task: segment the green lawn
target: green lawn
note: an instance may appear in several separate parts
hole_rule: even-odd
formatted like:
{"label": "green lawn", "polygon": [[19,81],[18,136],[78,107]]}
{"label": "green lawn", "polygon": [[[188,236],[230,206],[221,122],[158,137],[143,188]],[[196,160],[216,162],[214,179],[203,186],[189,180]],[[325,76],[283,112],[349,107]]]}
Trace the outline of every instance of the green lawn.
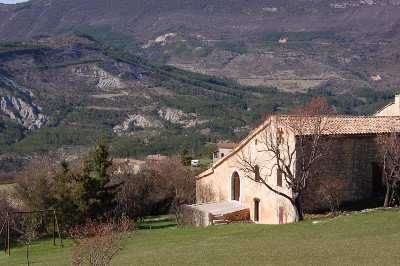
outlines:
{"label": "green lawn", "polygon": [[[223,265],[305,265],[309,264],[316,265],[397,265],[400,260],[400,255],[398,251],[400,240],[400,208],[387,210],[368,212],[330,219],[321,219],[314,221],[307,221],[285,225],[267,225],[245,224],[240,223],[224,226],[213,226],[205,228],[185,228],[168,225],[166,220],[162,221],[161,229],[143,229],[134,233],[127,248],[115,258],[113,265],[190,265],[194,264]],[[30,249],[32,265],[68,265],[72,241],[66,241],[66,248],[53,247],[51,240],[34,243]],[[0,253],[0,265],[24,265],[24,248],[20,246],[12,249],[11,257],[7,257],[5,253]],[[142,228],[157,228],[147,223],[146,227],[142,224]]]}

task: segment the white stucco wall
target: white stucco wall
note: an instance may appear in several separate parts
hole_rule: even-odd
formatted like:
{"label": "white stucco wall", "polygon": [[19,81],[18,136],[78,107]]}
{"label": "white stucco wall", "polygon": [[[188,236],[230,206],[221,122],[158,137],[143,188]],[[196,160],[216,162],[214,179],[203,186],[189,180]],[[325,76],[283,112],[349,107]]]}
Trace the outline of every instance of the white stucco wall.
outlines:
{"label": "white stucco wall", "polygon": [[[264,184],[254,181],[248,177],[254,178],[254,174],[247,171],[241,166],[240,159],[243,156],[260,167],[260,176],[266,180],[270,186],[290,196],[292,192],[285,187],[285,183],[283,180],[283,187],[277,187],[277,170],[272,168],[273,163],[268,160],[271,159],[271,154],[263,153],[263,138],[265,138],[265,130],[272,129],[268,125],[265,129],[259,129],[239,144],[239,147],[234,150],[227,156],[219,162],[215,164],[211,170],[204,174],[199,176],[197,180],[197,186],[203,186],[212,188],[215,196],[215,201],[232,200],[231,196],[232,190],[231,179],[234,172],[238,172],[240,179],[240,194],[239,203],[249,207],[251,219],[254,220],[254,199],[260,199],[259,210],[259,223],[270,224],[275,224],[279,223],[279,206],[284,207],[284,223],[290,222],[294,221],[294,214],[290,202],[285,198],[268,189]],[[288,139],[288,143],[294,148],[294,142]],[[274,127],[273,131],[277,131]]]}
{"label": "white stucco wall", "polygon": [[388,105],[375,114],[375,116],[400,116],[400,95],[397,95],[396,94],[394,103]]}

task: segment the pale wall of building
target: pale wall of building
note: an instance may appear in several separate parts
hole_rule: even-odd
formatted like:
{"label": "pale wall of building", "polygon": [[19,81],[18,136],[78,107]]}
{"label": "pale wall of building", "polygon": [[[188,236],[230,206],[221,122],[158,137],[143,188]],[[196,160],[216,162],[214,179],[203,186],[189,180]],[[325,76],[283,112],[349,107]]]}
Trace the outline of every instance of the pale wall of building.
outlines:
{"label": "pale wall of building", "polygon": [[213,159],[213,163],[215,163],[219,161],[221,159],[229,154],[233,149],[234,148],[219,148],[217,152],[214,153]]}
{"label": "pale wall of building", "polygon": [[[240,164],[240,156],[244,156],[260,166],[260,177],[267,177],[267,181],[272,187],[291,196],[291,191],[284,187],[284,181],[282,187],[277,187],[276,183],[277,177],[276,169],[271,169],[271,164],[266,160],[269,155],[259,152],[262,148],[262,144],[260,140],[264,137],[264,129],[248,138],[239,145],[238,149],[234,150],[222,160],[213,166],[212,170],[209,170],[211,174],[200,177],[197,181],[197,187],[198,203],[210,201],[210,198],[202,198],[203,193],[198,190],[204,189],[212,192],[214,196],[212,200],[217,201],[232,201],[232,175],[237,172],[240,178],[240,194],[239,203],[250,208],[250,217],[254,222],[254,209],[255,199],[259,199],[259,223],[268,224],[279,224],[279,206],[284,208],[283,223],[294,222],[294,212],[290,202],[286,199],[269,190],[266,186],[249,178],[249,176],[255,174],[246,172]],[[290,144],[294,149],[294,142]]]}
{"label": "pale wall of building", "polygon": [[375,116],[400,116],[400,95],[396,95],[395,98],[395,102],[391,104],[388,105],[375,114]]}

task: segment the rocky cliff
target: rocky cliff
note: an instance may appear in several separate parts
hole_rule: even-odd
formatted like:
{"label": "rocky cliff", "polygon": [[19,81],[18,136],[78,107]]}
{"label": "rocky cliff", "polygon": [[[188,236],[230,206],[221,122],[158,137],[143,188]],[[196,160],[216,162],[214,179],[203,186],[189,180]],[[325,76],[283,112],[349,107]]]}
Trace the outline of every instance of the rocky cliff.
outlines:
{"label": "rocky cliff", "polygon": [[22,125],[30,130],[37,129],[46,124],[47,123],[47,119],[44,115],[40,114],[40,107],[33,102],[33,93],[26,88],[3,76],[0,76],[0,107],[5,116]]}

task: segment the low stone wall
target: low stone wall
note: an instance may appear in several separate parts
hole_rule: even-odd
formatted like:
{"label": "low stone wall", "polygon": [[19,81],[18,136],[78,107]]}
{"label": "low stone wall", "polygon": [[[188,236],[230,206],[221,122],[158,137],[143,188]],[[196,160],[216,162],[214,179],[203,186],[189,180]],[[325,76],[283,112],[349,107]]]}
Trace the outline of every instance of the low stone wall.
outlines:
{"label": "low stone wall", "polygon": [[206,212],[189,205],[185,205],[181,207],[181,213],[182,217],[180,221],[180,224],[187,227],[194,226],[208,226],[213,224],[213,220],[226,220],[231,222],[238,221],[250,221],[250,209],[245,209],[234,212],[228,213],[221,215],[214,215],[211,213]]}
{"label": "low stone wall", "polygon": [[180,221],[181,225],[189,227],[190,226],[207,226],[212,224],[212,214],[210,213],[205,212],[195,208],[189,205],[183,205],[181,208],[181,212],[182,218]]}
{"label": "low stone wall", "polygon": [[242,210],[230,213],[225,214],[223,215],[215,216],[212,218],[216,220],[220,220],[239,221],[249,221],[250,219],[250,210],[248,209],[244,209]]}

